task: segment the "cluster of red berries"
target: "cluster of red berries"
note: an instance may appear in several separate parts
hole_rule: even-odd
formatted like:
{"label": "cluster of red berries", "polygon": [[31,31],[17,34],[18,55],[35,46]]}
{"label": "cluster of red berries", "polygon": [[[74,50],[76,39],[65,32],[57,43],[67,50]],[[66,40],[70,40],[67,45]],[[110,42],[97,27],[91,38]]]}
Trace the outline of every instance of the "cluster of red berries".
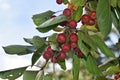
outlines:
{"label": "cluster of red berries", "polygon": [[120,73],[118,73],[114,75],[114,80],[116,80],[120,79]]}
{"label": "cluster of red berries", "polygon": [[89,25],[93,25],[97,23],[95,22],[96,16],[96,11],[92,11],[88,14],[84,14],[81,18],[81,21],[84,26],[84,24]]}
{"label": "cluster of red berries", "polygon": [[[75,52],[78,57],[83,57],[83,53],[81,51],[78,47],[78,37],[77,33],[73,30],[72,29],[76,29],[77,25],[77,21],[73,19],[70,19],[71,16],[73,11],[72,9],[67,8],[63,10],[63,15],[67,17],[69,20],[67,21],[65,21],[59,24],[62,26],[68,27],[66,29],[72,30],[72,31],[67,34],[66,33],[67,31],[66,30],[62,33],[59,33],[56,37],[56,39],[58,43],[59,45],[60,43],[59,48],[60,46],[59,53],[58,51],[56,55],[56,53],[50,46],[46,48],[46,49],[43,54],[43,58],[47,60],[51,59],[51,62],[56,63],[59,61],[57,60],[62,60],[62,61],[66,59],[67,55],[68,52],[72,50]],[[57,0],[55,1],[59,4],[62,4],[62,0]],[[57,16],[53,15],[50,17],[53,18]]]}

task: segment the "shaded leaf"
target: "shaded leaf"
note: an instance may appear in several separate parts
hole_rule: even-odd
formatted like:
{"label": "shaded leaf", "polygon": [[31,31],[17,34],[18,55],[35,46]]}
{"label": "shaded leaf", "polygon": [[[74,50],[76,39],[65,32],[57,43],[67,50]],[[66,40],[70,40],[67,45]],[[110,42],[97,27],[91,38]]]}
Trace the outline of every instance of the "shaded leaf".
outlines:
{"label": "shaded leaf", "polygon": [[48,10],[50,11],[48,11],[38,14],[33,15],[32,20],[33,18],[33,22],[34,22],[36,26],[38,26],[49,19],[50,19],[50,18],[55,12]]}
{"label": "shaded leaf", "polygon": [[40,49],[44,44],[45,46],[45,41],[46,43],[45,39],[38,36],[34,36],[32,40],[33,44],[36,49]]}
{"label": "shaded leaf", "polygon": [[13,80],[16,79],[21,76],[24,72],[26,70],[27,66],[25,67],[23,67],[9,70],[1,71],[0,72],[0,78],[5,79]]}
{"label": "shaded leaf", "polygon": [[35,50],[33,46],[29,46],[21,45],[8,45],[10,46],[3,47],[4,51],[8,54],[14,55],[12,54],[23,55],[28,54],[34,52],[34,50]]}
{"label": "shaded leaf", "polygon": [[101,52],[107,56],[111,57],[115,57],[114,53],[110,50],[101,38],[96,35],[92,35],[94,36],[91,36],[91,38],[99,49],[100,49]]}
{"label": "shaded leaf", "polygon": [[73,79],[75,80],[79,80],[79,76],[80,68],[80,59],[77,55],[73,55],[73,69],[72,67],[73,71]]}
{"label": "shaded leaf", "polygon": [[101,69],[99,69],[95,60],[91,55],[89,55],[85,58],[87,59],[83,58],[85,59],[82,59],[82,61],[84,65],[88,70],[90,72],[95,76],[103,76],[102,71],[99,70]]}
{"label": "shaded leaf", "polygon": [[25,71],[23,75],[23,80],[35,80],[36,76],[38,72],[39,71]]}
{"label": "shaded leaf", "polygon": [[66,69],[65,59],[64,61],[60,61],[59,59],[58,63],[63,70],[67,70]]}
{"label": "shaded leaf", "polygon": [[101,32],[104,36],[105,37],[111,32],[112,22],[111,23],[111,18],[110,5],[110,0],[100,0],[98,1],[97,12],[97,16],[98,26]]}

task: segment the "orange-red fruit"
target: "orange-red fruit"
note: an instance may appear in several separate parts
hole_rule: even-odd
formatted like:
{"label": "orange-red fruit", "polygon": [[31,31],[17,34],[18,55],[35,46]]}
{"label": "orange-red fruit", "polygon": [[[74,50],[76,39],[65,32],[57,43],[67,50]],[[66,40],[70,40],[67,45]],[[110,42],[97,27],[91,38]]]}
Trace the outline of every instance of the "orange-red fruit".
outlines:
{"label": "orange-red fruit", "polygon": [[54,52],[51,47],[52,46],[48,46],[46,50],[46,51],[50,53],[47,53],[51,55],[51,57],[54,53]]}
{"label": "orange-red fruit", "polygon": [[66,52],[70,51],[71,47],[70,44],[65,43],[65,45],[64,43],[61,47],[62,51]]}
{"label": "orange-red fruit", "polygon": [[52,57],[51,56],[48,51],[45,51],[43,54],[43,58],[47,60],[48,60]]}
{"label": "orange-red fruit", "polygon": [[63,15],[65,15],[66,17],[70,17],[71,15],[71,9],[66,8],[65,10],[64,8]]}
{"label": "orange-red fruit", "polygon": [[66,35],[63,33],[61,33],[57,35],[57,40],[59,43],[63,43],[66,42]]}
{"label": "orange-red fruit", "polygon": [[61,60],[65,60],[66,56],[67,57],[65,52],[61,51],[58,56],[59,59]]}
{"label": "orange-red fruit", "polygon": [[81,18],[82,25],[83,24],[88,24],[90,19],[90,16],[86,14],[84,14]]}
{"label": "orange-red fruit", "polygon": [[78,40],[78,35],[75,33],[71,33],[69,37],[70,42],[77,42]]}
{"label": "orange-red fruit", "polygon": [[70,43],[71,47],[72,48],[76,48],[77,46],[77,42],[72,42]]}
{"label": "orange-red fruit", "polygon": [[57,57],[52,57],[51,60],[51,62],[55,63],[59,62],[58,61]]}
{"label": "orange-red fruit", "polygon": [[90,14],[89,14],[92,19],[96,19],[96,11],[91,11]]}
{"label": "orange-red fruit", "polygon": [[77,26],[77,22],[76,21],[72,19],[73,20],[69,20],[68,23],[68,27],[71,28],[76,28]]}
{"label": "orange-red fruit", "polygon": [[56,0],[57,5],[58,4],[62,4],[63,0]]}

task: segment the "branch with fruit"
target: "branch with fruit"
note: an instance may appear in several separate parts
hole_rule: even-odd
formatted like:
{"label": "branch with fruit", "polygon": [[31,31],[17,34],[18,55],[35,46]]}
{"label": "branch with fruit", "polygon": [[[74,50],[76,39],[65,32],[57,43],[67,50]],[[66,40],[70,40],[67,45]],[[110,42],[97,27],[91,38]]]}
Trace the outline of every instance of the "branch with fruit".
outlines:
{"label": "branch with fruit", "polygon": [[[81,77],[79,73],[83,71],[81,69],[87,70],[86,75],[88,72],[93,76],[89,79],[102,80],[111,80],[113,75],[115,80],[119,79],[120,68],[119,70],[120,65],[119,63],[120,59],[119,56],[115,56],[116,52],[111,49],[110,48],[105,42],[105,41],[109,36],[109,34],[113,32],[113,30],[119,34],[120,30],[119,26],[120,26],[119,22],[120,20],[120,1],[118,0],[69,0],[71,1],[65,0],[56,0],[56,3],[59,5],[63,4],[68,6],[64,9],[65,10],[55,12],[50,10],[47,11],[42,13],[33,15],[32,19],[33,19],[34,24],[38,27],[35,28],[41,33],[46,33],[50,32],[51,34],[48,35],[43,37],[37,36],[32,37],[34,38],[24,38],[25,42],[29,43],[31,45],[12,45],[4,47],[3,47],[6,53],[11,55],[15,54],[20,55],[24,55],[32,53],[31,66],[32,67],[37,66],[41,66],[39,70],[35,71],[29,71],[28,72],[27,67],[19,68],[11,70],[3,71],[0,72],[0,77],[4,79],[8,79],[13,80],[19,77],[23,74],[23,80],[50,80],[55,79],[57,80],[56,75],[55,77],[56,72],[49,73],[45,72],[45,70],[48,66],[49,64],[53,64],[53,67],[55,71],[55,64],[58,64],[61,68],[62,70],[66,71],[67,69],[66,64],[69,59],[73,60],[72,61],[72,69],[70,70],[72,73],[72,79],[70,80],[77,80],[81,79]],[[103,62],[101,61],[103,60],[101,55],[105,55],[105,58],[103,58],[111,61]],[[118,46],[119,42],[118,40],[118,43],[114,44],[117,49],[119,49],[120,47]],[[43,62],[43,58],[45,60],[44,64],[39,63],[39,62]],[[59,13],[57,12],[61,13],[59,15],[55,15]],[[28,76],[32,76],[32,77],[30,79]],[[32,74],[33,73],[34,75],[33,77]],[[42,57],[42,60],[38,60],[41,59]],[[111,25],[113,24],[114,26]]]}

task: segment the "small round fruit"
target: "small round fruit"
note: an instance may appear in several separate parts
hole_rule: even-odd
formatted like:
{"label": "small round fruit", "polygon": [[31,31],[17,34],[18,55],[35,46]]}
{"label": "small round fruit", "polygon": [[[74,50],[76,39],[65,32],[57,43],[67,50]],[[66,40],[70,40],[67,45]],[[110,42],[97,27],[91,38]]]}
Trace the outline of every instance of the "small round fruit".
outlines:
{"label": "small round fruit", "polygon": [[61,33],[57,35],[57,40],[59,43],[63,43],[66,42],[66,35],[63,33]]}
{"label": "small round fruit", "polygon": [[68,23],[68,27],[71,28],[76,28],[77,26],[77,22],[76,21],[72,19],[73,20],[69,20]]}
{"label": "small round fruit", "polygon": [[77,47],[75,48],[74,49],[75,52],[79,52],[81,50]]}
{"label": "small round fruit", "polygon": [[65,52],[61,51],[58,56],[59,59],[61,60],[65,60],[65,59],[67,56]]}
{"label": "small round fruit", "polygon": [[88,25],[94,25],[95,24],[95,20],[91,19],[88,21]]}
{"label": "small round fruit", "polygon": [[82,25],[83,24],[88,24],[90,19],[90,16],[86,14],[84,14],[81,18]]}
{"label": "small round fruit", "polygon": [[48,51],[45,51],[43,54],[43,58],[47,60],[48,60],[52,57],[51,56]]}
{"label": "small round fruit", "polygon": [[77,46],[77,42],[72,42],[70,43],[71,47],[72,48],[76,48]]}
{"label": "small round fruit", "polygon": [[57,5],[58,4],[62,4],[63,0],[56,0]]}
{"label": "small round fruit", "polygon": [[69,37],[70,42],[77,42],[78,40],[78,35],[75,33],[71,33]]}
{"label": "small round fruit", "polygon": [[60,26],[66,26],[67,22],[68,21],[64,21],[60,23]]}
{"label": "small round fruit", "polygon": [[68,43],[64,44],[61,46],[62,51],[66,52],[70,51],[71,47],[70,44],[66,44]]}
{"label": "small round fruit", "polygon": [[90,14],[89,14],[92,19],[96,19],[96,11],[91,11]]}
{"label": "small round fruit", "polygon": [[66,17],[70,17],[71,15],[71,9],[66,8],[65,10],[64,8],[63,15],[65,15]]}
{"label": "small round fruit", "polygon": [[84,55],[81,51],[80,49],[77,53],[78,58],[79,57],[83,57]]}
{"label": "small round fruit", "polygon": [[57,57],[52,57],[51,60],[51,62],[55,63],[59,62],[58,61]]}
{"label": "small round fruit", "polygon": [[54,53],[54,52],[51,47],[52,46],[48,46],[46,50],[46,51],[50,53],[47,53],[51,55],[51,57]]}

